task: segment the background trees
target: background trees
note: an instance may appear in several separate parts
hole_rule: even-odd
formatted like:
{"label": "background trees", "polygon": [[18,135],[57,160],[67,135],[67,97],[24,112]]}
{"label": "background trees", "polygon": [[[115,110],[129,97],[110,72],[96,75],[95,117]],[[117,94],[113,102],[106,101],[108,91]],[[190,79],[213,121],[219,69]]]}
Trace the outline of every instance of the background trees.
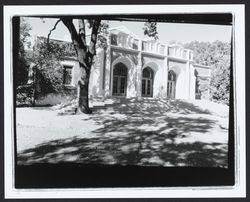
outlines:
{"label": "background trees", "polygon": [[66,57],[64,56],[71,57],[75,57],[75,52],[71,43],[66,42],[57,40],[51,40],[48,46],[47,38],[43,37],[37,37],[36,41],[33,48],[33,58],[32,62],[36,64],[36,89],[41,96],[50,93],[60,93],[63,88],[63,70],[62,66],[60,62]]}
{"label": "background trees", "polygon": [[27,83],[28,75],[29,56],[25,49],[30,48],[31,44],[29,41],[30,34],[29,33],[31,29],[31,27],[25,18],[20,18],[20,34],[19,45],[18,56],[17,60],[18,60],[17,64],[16,73],[15,86],[17,87],[19,86]]}
{"label": "background trees", "polygon": [[185,44],[184,47],[190,49],[194,51],[194,61],[197,63],[210,66],[212,67],[210,90],[211,99],[222,103],[229,104],[230,79],[230,61],[231,47],[229,43],[222,42],[220,41],[216,41],[212,43],[208,42],[203,42],[193,41],[193,42]]}

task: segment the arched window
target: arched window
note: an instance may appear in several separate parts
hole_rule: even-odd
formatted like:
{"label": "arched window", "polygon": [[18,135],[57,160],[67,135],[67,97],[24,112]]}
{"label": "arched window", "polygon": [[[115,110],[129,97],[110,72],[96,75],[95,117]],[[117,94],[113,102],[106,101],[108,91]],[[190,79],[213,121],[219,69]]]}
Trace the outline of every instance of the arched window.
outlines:
{"label": "arched window", "polygon": [[142,96],[145,97],[152,97],[153,95],[153,82],[154,74],[153,70],[149,67],[147,67],[143,69],[142,76]]}
{"label": "arched window", "polygon": [[113,73],[113,95],[116,96],[126,96],[127,78],[127,67],[122,63],[118,63],[114,66]]}
{"label": "arched window", "polygon": [[175,98],[176,84],[176,75],[174,71],[170,70],[168,73],[168,78],[167,93],[167,97],[170,98]]}
{"label": "arched window", "polygon": [[176,73],[175,75],[174,71],[170,70],[168,73],[168,80],[171,81],[176,81]]}

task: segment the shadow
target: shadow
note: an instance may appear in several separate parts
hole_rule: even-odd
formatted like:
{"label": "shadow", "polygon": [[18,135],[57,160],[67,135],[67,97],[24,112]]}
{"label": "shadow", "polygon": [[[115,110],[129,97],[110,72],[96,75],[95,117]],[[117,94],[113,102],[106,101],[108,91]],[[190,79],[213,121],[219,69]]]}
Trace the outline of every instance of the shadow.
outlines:
{"label": "shadow", "polygon": [[[96,111],[82,120],[85,121],[89,119],[93,120],[97,124],[103,126],[95,130],[91,131],[91,136],[83,138],[77,137],[62,139],[46,142],[21,152],[18,155],[17,161],[19,165],[25,164],[44,163],[52,163],[71,162],[83,164],[124,165],[159,166],[168,166],[207,167],[227,167],[227,144],[217,144],[213,142],[208,143],[193,140],[193,134],[204,134],[210,132],[218,122],[201,116],[190,117],[185,114],[209,114],[209,112],[202,110],[191,104],[181,101],[170,102],[152,99],[143,99],[139,101],[135,99],[125,100],[120,99],[119,102],[114,103],[105,109]],[[179,116],[168,116],[169,112],[179,113]]]}
{"label": "shadow", "polygon": [[[137,127],[143,124],[143,120],[138,122],[131,122],[131,120],[122,121],[115,120],[108,122],[108,120],[104,120],[104,127],[93,132],[97,135],[93,137],[87,138],[82,138],[76,137],[46,142],[35,147],[24,151],[18,154],[18,165],[28,165],[36,163],[54,163],[71,162],[85,164],[137,165],[146,166],[177,166],[200,167],[227,167],[227,145],[213,143],[209,144],[200,142],[188,143],[179,143],[176,141],[188,136],[187,132],[206,132],[211,126],[212,122],[207,120],[202,120],[201,126],[193,119],[177,119],[165,118],[166,122],[176,122],[178,128],[169,128],[166,126],[162,127],[155,131],[146,132],[143,130],[138,130]],[[167,127],[168,131],[164,132]]]}
{"label": "shadow", "polygon": [[53,107],[52,105],[43,105],[45,106],[40,105],[38,106],[29,107],[33,110],[38,110],[49,111],[53,110],[52,106]]}
{"label": "shadow", "polygon": [[146,98],[113,98],[114,102],[114,103],[110,104],[106,104],[104,108],[111,108],[116,112],[124,112],[124,111],[132,113],[133,112],[142,112],[142,114],[154,113],[155,114],[161,114],[167,112],[177,113],[182,114],[210,114],[212,113],[208,110],[204,110],[193,104],[182,100],[170,100],[166,99]]}
{"label": "shadow", "polygon": [[138,132],[134,135],[128,134],[127,136],[111,137],[106,136],[95,138],[78,138],[76,137],[68,139],[58,140],[47,142],[36,147],[24,151],[18,155],[18,165],[29,165],[39,163],[50,163],[54,164],[61,163],[73,163],[107,165],[130,165],[153,166],[170,166],[205,167],[227,167],[227,145],[221,144],[208,144],[200,142],[188,143],[174,143],[175,135],[170,136],[169,140],[166,134],[160,135],[151,132],[143,133]]}

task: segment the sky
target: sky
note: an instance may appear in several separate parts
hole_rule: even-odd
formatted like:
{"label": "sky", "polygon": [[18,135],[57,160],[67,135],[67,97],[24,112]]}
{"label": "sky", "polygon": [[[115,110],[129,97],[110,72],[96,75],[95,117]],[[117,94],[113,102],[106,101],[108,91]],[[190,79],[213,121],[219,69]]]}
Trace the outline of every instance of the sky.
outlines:
{"label": "sky", "polygon": [[[196,24],[178,23],[158,23],[157,26],[159,40],[162,44],[166,44],[170,42],[170,41],[174,41],[182,43],[188,43],[192,41],[197,41],[212,42],[218,40],[225,42],[230,42],[231,38],[231,26],[215,25]],[[34,36],[42,36],[47,37],[49,32],[54,26],[57,20],[58,19],[46,19],[42,20],[41,18],[26,18],[29,24],[31,25],[32,29],[30,33],[33,39]],[[109,28],[116,27],[123,25],[125,26],[135,34],[139,37],[143,38],[147,38],[143,33],[143,22],[131,22],[109,21]],[[70,41],[70,35],[67,29],[62,22],[59,22],[56,28],[52,33],[50,37],[54,39]],[[77,22],[74,23],[77,25]]]}

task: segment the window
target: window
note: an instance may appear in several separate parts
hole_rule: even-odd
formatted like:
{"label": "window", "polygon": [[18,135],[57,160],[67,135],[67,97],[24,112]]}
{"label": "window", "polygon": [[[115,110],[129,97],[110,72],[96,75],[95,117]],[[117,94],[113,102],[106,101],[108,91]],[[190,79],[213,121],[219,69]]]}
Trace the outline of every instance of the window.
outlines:
{"label": "window", "polygon": [[171,69],[168,73],[168,78],[167,93],[167,97],[170,98],[175,98],[176,84],[176,75]]}
{"label": "window", "polygon": [[176,81],[176,75],[171,69],[168,73],[168,80],[171,81]]}
{"label": "window", "polygon": [[127,68],[123,63],[119,63],[115,65],[113,72],[113,95],[116,96],[126,96],[127,80]]}
{"label": "window", "polygon": [[68,85],[70,85],[72,81],[72,66],[65,66],[67,65],[63,66],[63,84]]}
{"label": "window", "polygon": [[147,67],[143,69],[142,76],[142,96],[145,97],[152,97],[153,95],[153,80],[154,74],[153,70],[149,67]]}

